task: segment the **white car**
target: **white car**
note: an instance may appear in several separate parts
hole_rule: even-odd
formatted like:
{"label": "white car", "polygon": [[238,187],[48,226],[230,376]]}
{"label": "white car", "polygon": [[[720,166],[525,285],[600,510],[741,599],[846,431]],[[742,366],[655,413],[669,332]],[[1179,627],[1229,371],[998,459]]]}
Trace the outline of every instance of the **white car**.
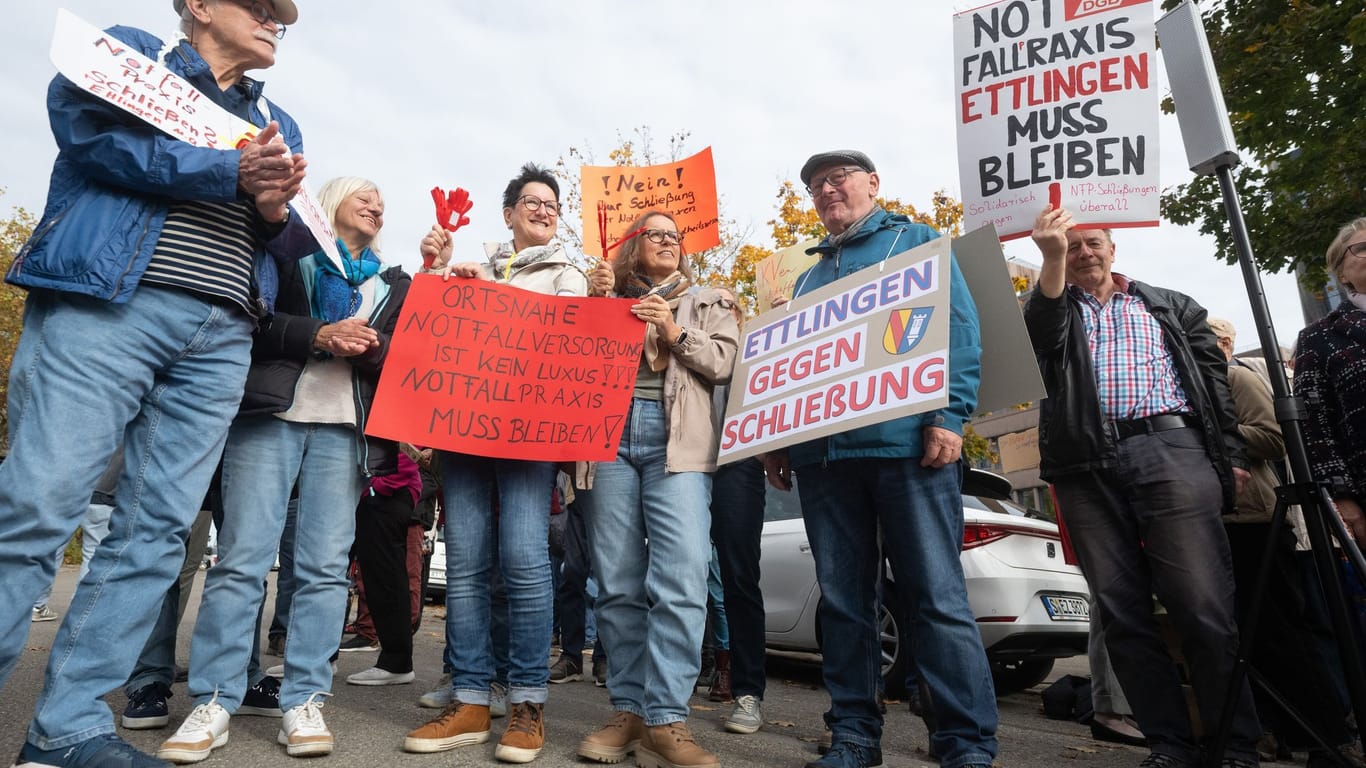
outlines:
{"label": "white car", "polygon": [[425,534],[433,539],[432,553],[430,557],[424,592],[424,597],[434,603],[444,604],[445,600],[447,582],[446,575],[446,557],[443,530],[443,526],[436,525]]}
{"label": "white car", "polygon": [[[999,475],[970,469],[964,480],[964,537],[961,558],[971,604],[999,693],[1025,689],[1042,681],[1052,668],[1054,659],[1086,654],[1089,624],[1087,586],[1077,566],[1065,564],[1058,529],[1054,522],[1027,516],[1026,511],[1007,500],[1011,484]],[[821,598],[796,490],[784,493],[768,486],[762,539],[761,586],[766,612],[766,644],[774,650],[819,652],[821,640],[816,612]],[[886,695],[903,696],[907,661],[902,618],[883,606],[879,618]],[[884,605],[898,605],[889,566],[884,568]]]}

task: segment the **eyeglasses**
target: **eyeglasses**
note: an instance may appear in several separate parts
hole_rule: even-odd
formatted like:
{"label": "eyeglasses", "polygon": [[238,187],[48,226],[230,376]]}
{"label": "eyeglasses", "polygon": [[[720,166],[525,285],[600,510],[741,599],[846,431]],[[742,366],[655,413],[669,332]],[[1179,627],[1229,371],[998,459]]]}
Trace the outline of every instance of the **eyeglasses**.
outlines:
{"label": "eyeglasses", "polygon": [[560,204],[552,200],[543,200],[531,195],[524,195],[516,199],[516,202],[523,204],[526,210],[533,212],[538,210],[544,207],[548,213],[554,216],[558,216],[560,212]]}
{"label": "eyeglasses", "polygon": [[868,172],[863,169],[855,166],[848,166],[834,169],[825,175],[814,179],[806,188],[807,193],[813,197],[824,190],[827,183],[832,187],[838,188],[847,180],[852,173],[859,172]]}
{"label": "eyeglasses", "polygon": [[1362,241],[1345,246],[1345,253],[1356,258],[1366,258],[1366,241]]}
{"label": "eyeglasses", "polygon": [[260,25],[273,24],[276,29],[273,35],[278,39],[283,39],[286,32],[286,25],[272,14],[266,5],[258,0],[230,0],[236,5],[249,10],[250,15]]}
{"label": "eyeglasses", "polygon": [[677,231],[653,229],[643,231],[641,235],[651,242],[657,244],[664,244],[666,241],[671,244],[677,244],[681,243],[683,235]]}

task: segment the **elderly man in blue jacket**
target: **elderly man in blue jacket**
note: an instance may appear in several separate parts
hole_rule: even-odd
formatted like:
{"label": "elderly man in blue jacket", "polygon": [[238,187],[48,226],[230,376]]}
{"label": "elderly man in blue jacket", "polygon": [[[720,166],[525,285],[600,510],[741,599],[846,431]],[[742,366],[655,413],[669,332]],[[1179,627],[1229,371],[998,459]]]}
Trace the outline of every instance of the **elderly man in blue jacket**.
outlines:
{"label": "elderly man in blue jacket", "polygon": [[[963,427],[975,408],[980,367],[980,334],[975,304],[955,260],[951,260],[948,407],[856,429],[798,445],[764,458],[771,483],[782,489],[791,488],[790,469],[800,471],[799,493],[822,595],[823,673],[832,704],[825,718],[832,732],[832,749],[807,768],[862,768],[880,765],[882,719],[876,698],[881,658],[876,618],[881,567],[879,537],[910,615],[917,668],[928,685],[940,723],[931,745],[946,768],[990,765],[996,753],[997,710],[989,667],[970,607],[959,556],[963,530],[961,449]],[[880,180],[871,159],[861,151],[841,150],[812,155],[799,174],[829,235],[814,250],[822,258],[796,281],[795,295],[802,295],[940,236],[934,229],[881,209],[876,203]]]}
{"label": "elderly man in blue jacket", "polygon": [[294,120],[262,97],[262,84],[244,73],[272,66],[285,25],[298,19],[294,0],[172,0],[185,39],[165,42],[137,29],[113,26],[107,34],[181,75],[209,101],[266,129],[238,150],[195,148],[86,92],[59,74],[48,88],[48,112],[58,149],[44,215],[6,277],[29,290],[23,331],[11,370],[9,397],[10,454],[0,470],[0,686],[12,673],[29,631],[28,606],[54,575],[53,555],[71,534],[88,503],[95,482],[121,443],[127,458],[109,534],[98,549],[56,636],[19,766],[164,766],[118,739],[110,709],[99,697],[126,681],[182,560],[187,533],[208,485],[245,385],[255,318],[270,310],[276,273],[272,258],[303,255],[317,246],[286,206],[304,181],[301,138]]}

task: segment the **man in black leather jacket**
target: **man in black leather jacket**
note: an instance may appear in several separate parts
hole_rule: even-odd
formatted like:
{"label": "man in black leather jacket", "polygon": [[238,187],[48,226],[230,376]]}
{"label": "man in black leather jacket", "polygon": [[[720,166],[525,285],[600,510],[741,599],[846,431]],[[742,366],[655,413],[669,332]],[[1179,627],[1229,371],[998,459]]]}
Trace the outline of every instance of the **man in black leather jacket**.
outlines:
{"label": "man in black leather jacket", "polygon": [[[1153,753],[1141,764],[1158,768],[1194,768],[1202,758],[1189,721],[1177,671],[1167,652],[1152,612],[1155,593],[1178,632],[1207,734],[1218,720],[1238,643],[1229,549],[1220,510],[1231,510],[1234,492],[1247,478],[1244,442],[1238,433],[1226,377],[1226,363],[1206,322],[1206,311],[1185,294],[1138,283],[1111,271],[1116,249],[1108,230],[1077,229],[1068,211],[1050,208],[1038,217],[1032,236],[1044,259],[1038,286],[1025,306],[1025,319],[1048,393],[1040,408],[1041,477],[1054,485],[1059,507],[1100,610],[1112,663]],[[1222,765],[1234,768],[1257,765],[1255,743],[1261,731],[1246,682],[1239,693],[1230,741]]]}

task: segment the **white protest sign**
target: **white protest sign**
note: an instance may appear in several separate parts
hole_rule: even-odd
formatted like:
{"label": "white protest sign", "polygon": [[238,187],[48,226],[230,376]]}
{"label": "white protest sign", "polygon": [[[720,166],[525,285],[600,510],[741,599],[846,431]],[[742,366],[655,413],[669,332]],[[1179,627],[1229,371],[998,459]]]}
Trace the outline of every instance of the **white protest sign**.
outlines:
{"label": "white protest sign", "polygon": [[808,254],[807,250],[819,244],[820,238],[811,238],[778,251],[755,265],[755,286],[758,308],[765,309],[772,308],[774,299],[779,297],[790,298],[797,278],[820,259],[818,254]]}
{"label": "white protest sign", "polygon": [[743,328],[720,444],[719,461],[724,463],[836,433],[946,406],[948,401],[948,311],[950,239],[939,238],[825,286],[748,321]]}
{"label": "white protest sign", "polygon": [[[178,75],[115,38],[64,9],[58,10],[50,57],[59,72],[79,88],[140,118],[171,136],[197,147],[228,150],[237,148],[262,130],[223,109]],[[342,270],[341,259],[327,217],[305,184],[289,204],[312,233],[321,248],[338,270]]]}
{"label": "white protest sign", "polygon": [[1047,202],[1071,210],[1078,223],[1095,228],[1157,225],[1159,216],[1158,92],[1152,0],[1002,0],[954,16],[957,139],[965,229],[970,231],[992,222],[1005,240],[1026,235]]}

